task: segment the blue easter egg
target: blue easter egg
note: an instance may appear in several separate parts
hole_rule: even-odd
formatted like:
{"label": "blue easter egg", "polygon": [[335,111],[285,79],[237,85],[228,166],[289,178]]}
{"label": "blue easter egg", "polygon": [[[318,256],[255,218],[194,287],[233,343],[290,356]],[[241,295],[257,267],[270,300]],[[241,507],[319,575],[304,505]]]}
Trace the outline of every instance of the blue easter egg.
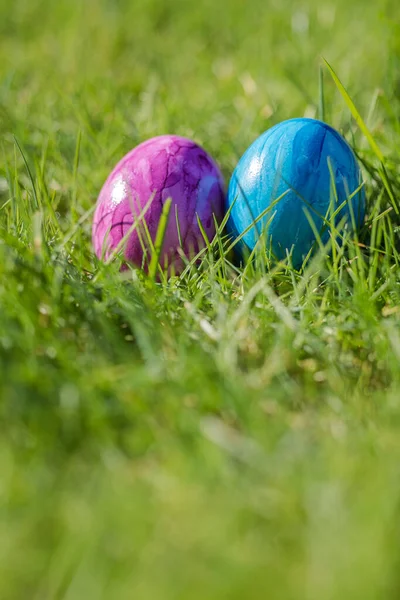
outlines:
{"label": "blue easter egg", "polygon": [[[358,227],[362,224],[365,212],[365,194],[361,184],[361,172],[356,158],[350,146],[338,132],[323,122],[314,119],[298,118],[283,122],[266,131],[249,147],[240,160],[231,178],[227,198],[227,206],[231,211],[227,226],[230,233],[236,238],[249,228],[242,238],[243,245],[251,252],[261,235],[277,260],[286,259],[287,252],[291,252],[292,263],[298,269],[316,241],[315,230],[324,244],[329,240],[330,228],[328,224],[337,208],[344,204],[334,219],[337,227],[344,217],[348,228]],[[258,217],[266,211],[264,215],[257,221]],[[312,218],[315,231],[310,223]]]}

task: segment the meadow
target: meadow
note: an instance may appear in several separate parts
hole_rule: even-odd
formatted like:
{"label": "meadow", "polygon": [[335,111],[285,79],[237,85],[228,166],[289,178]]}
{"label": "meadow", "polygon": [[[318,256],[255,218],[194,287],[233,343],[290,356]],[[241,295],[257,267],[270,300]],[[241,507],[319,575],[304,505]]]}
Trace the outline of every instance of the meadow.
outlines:
{"label": "meadow", "polygon": [[[5,600],[101,599],[176,600],[302,600],[394,600],[400,597],[400,24],[398,1],[292,0],[86,0],[78,3],[70,0],[0,0],[0,478],[0,599]],[[220,239],[204,255],[201,265],[189,265],[181,277],[157,281],[134,269],[119,273],[118,260],[104,266],[95,259],[91,244],[91,221],[96,198],[109,171],[126,152],[148,137],[168,132],[194,138],[218,161],[227,182],[244,149],[263,131],[282,120],[298,116],[320,117],[343,133],[361,160],[368,204],[366,222],[359,235],[314,255],[299,272],[288,264],[266,265],[263,255],[239,269]],[[347,92],[338,86],[324,60],[328,60]]]}

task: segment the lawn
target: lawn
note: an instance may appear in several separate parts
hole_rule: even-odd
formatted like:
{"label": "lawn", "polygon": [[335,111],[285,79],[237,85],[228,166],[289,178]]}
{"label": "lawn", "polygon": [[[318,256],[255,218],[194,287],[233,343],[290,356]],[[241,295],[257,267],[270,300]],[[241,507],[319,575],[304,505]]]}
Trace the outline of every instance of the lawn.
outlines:
{"label": "lawn", "polygon": [[[57,0],[0,0],[0,398],[0,600],[128,600],[343,600],[397,600],[400,595],[400,29],[398,0],[306,0],[301,4],[288,0]],[[260,133],[280,121],[297,116],[322,117],[345,135],[362,162],[368,206],[366,223],[359,235],[331,253],[318,252],[299,273],[284,263],[266,268],[262,256],[239,270],[217,246],[209,251],[199,267],[189,265],[182,277],[155,283],[134,268],[120,274],[116,262],[104,266],[95,259],[91,245],[91,222],[95,200],[108,173],[123,154],[148,137],[168,132],[194,138],[219,162],[227,182],[241,154]],[[366,138],[322,58],[333,66],[373,138]]]}

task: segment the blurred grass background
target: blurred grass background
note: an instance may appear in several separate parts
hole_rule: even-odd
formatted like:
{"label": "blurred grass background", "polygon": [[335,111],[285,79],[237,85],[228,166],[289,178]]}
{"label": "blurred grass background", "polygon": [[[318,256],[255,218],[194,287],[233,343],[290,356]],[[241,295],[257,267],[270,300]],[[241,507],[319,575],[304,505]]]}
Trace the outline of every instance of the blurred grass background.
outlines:
{"label": "blurred grass background", "polygon": [[[302,276],[284,271],[269,280],[260,270],[222,279],[211,268],[169,285],[150,286],[138,273],[122,279],[114,266],[99,266],[90,246],[90,212],[105,177],[122,155],[145,138],[167,132],[193,137],[218,159],[227,181],[239,157],[256,136],[278,121],[297,116],[319,116],[321,56],[332,63],[385,155],[385,166],[397,198],[400,182],[400,24],[398,2],[252,0],[142,1],[0,0],[0,125],[2,158],[0,164],[0,421],[0,599],[230,599],[395,599],[399,598],[400,402],[400,361],[398,220],[392,211],[379,218],[376,247],[351,262],[343,256],[333,270],[324,264]],[[365,162],[369,214],[381,215],[387,206],[373,156],[329,76],[324,73],[325,120],[343,132]]]}

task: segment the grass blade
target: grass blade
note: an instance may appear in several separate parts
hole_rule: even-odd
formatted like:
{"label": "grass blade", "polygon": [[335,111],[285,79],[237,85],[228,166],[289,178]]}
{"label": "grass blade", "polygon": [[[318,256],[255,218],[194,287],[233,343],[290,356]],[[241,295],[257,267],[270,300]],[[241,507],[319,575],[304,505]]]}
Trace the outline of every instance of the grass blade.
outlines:
{"label": "grass blade", "polygon": [[38,199],[36,188],[32,173],[24,153],[20,144],[15,136],[13,136],[14,138],[15,143],[23,159],[29,178],[31,182],[33,194],[35,202],[35,208],[37,211],[40,207],[40,205]]}
{"label": "grass blade", "polygon": [[324,73],[322,68],[320,65],[319,72],[319,117],[321,121],[325,121],[325,107],[324,86]]}
{"label": "grass blade", "polygon": [[338,89],[358,126],[369,143],[371,148],[381,163],[384,163],[384,157],[367,126],[358,112],[356,107],[342,83],[334,70],[327,60],[323,59]]}
{"label": "grass blade", "polygon": [[156,276],[163,244],[168,223],[169,215],[171,207],[172,202],[172,198],[168,198],[164,203],[155,239],[154,247],[154,251],[152,255],[149,267],[149,278],[153,281],[155,281]]}
{"label": "grass blade", "polygon": [[397,214],[399,214],[399,210],[386,170],[384,163],[385,161],[384,156],[378,145],[375,141],[371,133],[341,81],[332,67],[325,58],[324,61],[337,87],[359,128],[367,140],[372,150],[377,157],[380,163],[379,173],[382,179],[385,188]]}

